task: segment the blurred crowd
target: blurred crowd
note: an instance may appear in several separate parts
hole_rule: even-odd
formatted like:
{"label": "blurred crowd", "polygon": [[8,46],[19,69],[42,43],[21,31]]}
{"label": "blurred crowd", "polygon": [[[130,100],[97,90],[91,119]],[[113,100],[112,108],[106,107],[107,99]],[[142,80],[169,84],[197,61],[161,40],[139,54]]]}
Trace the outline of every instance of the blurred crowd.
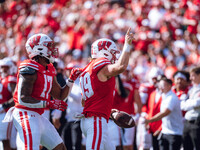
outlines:
{"label": "blurred crowd", "polygon": [[[174,80],[173,76],[180,70],[184,70],[188,71],[193,67],[200,65],[200,0],[7,0],[4,2],[0,3],[0,59],[10,57],[17,65],[22,61],[28,58],[25,47],[25,43],[29,37],[36,33],[43,33],[48,35],[54,40],[59,51],[59,59],[56,60],[56,66],[57,72],[63,74],[65,79],[67,75],[63,73],[63,69],[70,70],[74,67],[80,66],[85,66],[89,61],[91,45],[96,39],[103,38],[108,38],[115,41],[119,49],[122,49],[125,33],[130,26],[135,37],[132,46],[132,52],[130,56],[129,70],[136,80],[141,84],[157,77],[160,73],[151,72],[152,67],[157,67],[169,79]],[[186,74],[185,80],[190,81]],[[142,104],[144,104],[142,95],[141,97]],[[152,91],[156,89],[153,85]],[[139,89],[140,95],[142,93]]]}
{"label": "blurred crowd", "polygon": [[83,0],[57,0],[53,1],[49,0],[8,0],[0,4],[0,58],[7,57],[12,57],[17,62],[21,61],[27,58],[25,47],[25,43],[28,37],[36,33],[44,33],[50,36],[56,43],[60,54],[60,58],[64,61],[65,65],[72,61],[79,62],[87,62],[90,55],[90,46],[92,42],[101,37],[109,38],[117,43],[119,49],[122,49],[125,33],[130,26],[135,34],[135,39],[133,42],[133,52],[131,56],[130,64],[136,75],[145,74],[151,66],[157,66],[163,69],[170,79],[176,70],[186,69],[192,65],[199,65],[200,47],[200,0],[111,0],[101,0],[97,1]]}

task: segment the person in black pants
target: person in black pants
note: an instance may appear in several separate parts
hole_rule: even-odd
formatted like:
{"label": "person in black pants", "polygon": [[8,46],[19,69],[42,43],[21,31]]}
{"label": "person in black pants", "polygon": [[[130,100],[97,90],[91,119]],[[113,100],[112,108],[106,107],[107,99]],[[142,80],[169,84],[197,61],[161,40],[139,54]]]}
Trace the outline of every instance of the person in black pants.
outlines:
{"label": "person in black pants", "polygon": [[162,92],[162,99],[160,108],[160,112],[153,116],[152,118],[148,119],[145,120],[145,124],[148,125],[148,123],[154,122],[162,119],[162,128],[161,132],[159,136],[160,137],[159,142],[159,149],[162,150],[179,150],[181,147],[182,140],[183,126],[183,120],[182,113],[180,107],[180,101],[176,95],[175,94],[171,89],[172,85],[172,80],[166,78],[162,78],[159,83],[159,87]]}
{"label": "person in black pants", "polygon": [[196,150],[200,150],[200,97],[199,99],[200,93],[200,67],[194,67],[190,72],[190,79],[192,84],[192,88],[190,89],[188,93],[189,97],[190,98],[185,101],[182,101],[181,104],[181,109],[185,111],[187,111],[185,115],[184,129],[183,132],[183,146],[184,150],[191,150],[195,149]]}
{"label": "person in black pants", "polygon": [[80,121],[67,121],[62,131],[62,137],[66,146],[68,150],[81,150],[81,149],[82,133],[80,127]]}
{"label": "person in black pants", "polygon": [[[82,99],[81,91],[78,80],[75,81],[70,94],[69,95],[67,100],[68,108],[66,111],[65,120],[66,121],[64,125],[63,126],[61,133],[61,136],[67,149],[68,150],[81,150],[82,134],[80,127],[80,120],[77,120],[75,117],[76,114],[81,114],[83,107],[82,109],[81,102],[81,97]],[[66,68],[66,76],[70,75],[71,69],[76,66],[72,65],[74,64],[68,64]],[[61,115],[55,114],[58,113],[60,112],[55,112],[57,113],[54,113],[54,122],[59,125]],[[56,117],[57,115],[57,119]]]}

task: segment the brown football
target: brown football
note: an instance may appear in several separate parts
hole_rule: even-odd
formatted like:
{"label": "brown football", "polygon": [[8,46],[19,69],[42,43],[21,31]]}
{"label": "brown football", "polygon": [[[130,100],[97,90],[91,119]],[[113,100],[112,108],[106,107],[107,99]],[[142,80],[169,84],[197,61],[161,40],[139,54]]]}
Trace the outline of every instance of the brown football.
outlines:
{"label": "brown football", "polygon": [[135,126],[135,122],[132,116],[125,112],[121,111],[116,111],[118,112],[112,112],[111,115],[112,120],[120,127],[125,128],[130,128]]}

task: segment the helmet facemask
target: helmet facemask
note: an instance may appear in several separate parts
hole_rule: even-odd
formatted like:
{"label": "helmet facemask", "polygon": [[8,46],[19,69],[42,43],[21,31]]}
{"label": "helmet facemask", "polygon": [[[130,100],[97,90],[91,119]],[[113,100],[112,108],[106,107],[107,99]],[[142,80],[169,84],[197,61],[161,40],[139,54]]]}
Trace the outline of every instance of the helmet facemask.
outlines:
{"label": "helmet facemask", "polygon": [[112,54],[112,59],[110,60],[112,64],[117,63],[115,62],[119,59],[120,53],[120,51],[118,50],[110,50],[111,56]]}
{"label": "helmet facemask", "polygon": [[47,53],[49,56],[45,58],[49,59],[49,60],[52,64],[55,60],[55,58],[58,58],[59,53],[58,52],[58,48],[55,48],[55,45],[53,41],[51,42],[44,42],[43,45],[47,47],[48,50]]}

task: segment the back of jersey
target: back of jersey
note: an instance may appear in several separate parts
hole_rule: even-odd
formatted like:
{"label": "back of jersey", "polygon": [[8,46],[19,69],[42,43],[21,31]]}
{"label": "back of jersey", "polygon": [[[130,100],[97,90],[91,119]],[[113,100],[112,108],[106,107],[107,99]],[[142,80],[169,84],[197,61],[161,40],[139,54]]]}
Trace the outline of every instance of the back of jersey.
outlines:
{"label": "back of jersey", "polygon": [[84,108],[83,113],[86,117],[89,116],[94,116],[103,117],[107,119],[108,121],[110,114],[111,110],[113,101],[113,95],[115,84],[115,79],[116,78],[112,77],[105,82],[100,81],[97,76],[97,74],[104,66],[109,64],[111,63],[108,59],[104,58],[100,58],[92,61],[85,67],[83,72],[80,77],[80,81],[82,92],[83,100],[85,100],[85,104]]}

